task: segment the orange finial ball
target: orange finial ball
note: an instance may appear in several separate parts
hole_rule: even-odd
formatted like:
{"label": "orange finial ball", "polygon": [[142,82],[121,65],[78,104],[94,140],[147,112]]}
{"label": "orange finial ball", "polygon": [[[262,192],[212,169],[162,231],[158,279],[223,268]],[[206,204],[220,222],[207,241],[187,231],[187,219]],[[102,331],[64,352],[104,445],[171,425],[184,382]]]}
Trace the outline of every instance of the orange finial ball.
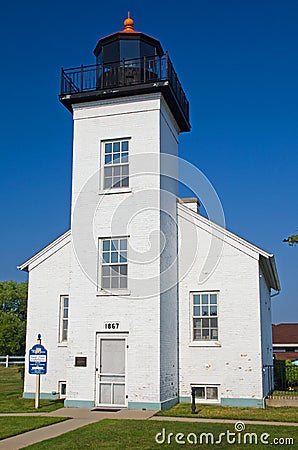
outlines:
{"label": "orange finial ball", "polygon": [[133,31],[134,29],[134,21],[130,16],[130,12],[128,12],[128,15],[127,19],[124,20],[124,30],[122,31]]}

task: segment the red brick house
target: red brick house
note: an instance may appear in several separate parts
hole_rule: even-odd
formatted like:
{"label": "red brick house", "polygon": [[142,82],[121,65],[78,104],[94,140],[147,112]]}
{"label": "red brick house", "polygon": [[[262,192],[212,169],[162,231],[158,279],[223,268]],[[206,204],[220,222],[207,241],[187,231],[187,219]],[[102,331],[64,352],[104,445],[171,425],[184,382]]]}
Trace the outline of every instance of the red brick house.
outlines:
{"label": "red brick house", "polygon": [[272,334],[273,350],[274,356],[276,360],[289,360],[293,361],[298,360],[298,323],[280,323],[282,324],[272,325]]}

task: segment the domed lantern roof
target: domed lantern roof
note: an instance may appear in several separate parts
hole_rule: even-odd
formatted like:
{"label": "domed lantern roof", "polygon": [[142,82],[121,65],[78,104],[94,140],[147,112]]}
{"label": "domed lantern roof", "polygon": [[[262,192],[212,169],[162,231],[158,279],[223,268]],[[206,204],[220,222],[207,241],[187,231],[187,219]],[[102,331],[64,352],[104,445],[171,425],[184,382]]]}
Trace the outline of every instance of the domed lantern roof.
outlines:
{"label": "domed lantern roof", "polygon": [[109,64],[118,62],[123,60],[136,59],[147,57],[162,56],[164,52],[159,41],[143,33],[134,30],[134,21],[130,16],[130,12],[124,22],[124,30],[112,34],[99,40],[94,50],[94,53],[98,64]]}

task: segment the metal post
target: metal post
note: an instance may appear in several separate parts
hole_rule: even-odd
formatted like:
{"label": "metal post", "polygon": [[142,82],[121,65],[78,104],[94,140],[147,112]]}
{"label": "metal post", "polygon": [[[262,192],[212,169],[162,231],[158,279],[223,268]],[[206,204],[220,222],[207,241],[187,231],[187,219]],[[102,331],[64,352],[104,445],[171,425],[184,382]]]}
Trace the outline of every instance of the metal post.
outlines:
{"label": "metal post", "polygon": [[84,78],[84,67],[85,66],[81,65],[80,76],[80,92],[83,92],[84,88],[84,82],[83,84]]}
{"label": "metal post", "polygon": [[192,409],[191,413],[194,414],[198,414],[198,412],[196,412],[195,396],[195,388],[193,385],[191,388],[192,404]]}
{"label": "metal post", "polygon": [[7,369],[9,366],[9,355],[6,355],[6,359],[5,366]]}
{"label": "metal post", "polygon": [[95,82],[95,88],[96,90],[100,87],[98,85],[99,77],[99,71],[98,56],[96,59],[96,67]]}
{"label": "metal post", "polygon": [[102,60],[101,73],[101,89],[105,88],[104,87],[104,78],[105,74],[104,69],[104,64]]}
{"label": "metal post", "polygon": [[168,51],[166,51],[166,80],[169,80],[169,62]]}
{"label": "metal post", "polygon": [[[125,66],[125,60],[123,57],[122,61],[123,71],[123,84],[124,86],[126,85],[126,81]],[[119,80],[118,81],[119,83]]]}
{"label": "metal post", "polygon": [[[35,403],[35,407],[37,410],[40,406],[40,374],[36,374],[36,386]],[[41,344],[41,335],[39,334],[38,333],[37,344]]]}
{"label": "metal post", "polygon": [[145,84],[147,80],[146,79],[147,72],[146,69],[147,64],[146,63],[146,56],[144,56],[144,69],[143,69],[144,71],[143,80]]}

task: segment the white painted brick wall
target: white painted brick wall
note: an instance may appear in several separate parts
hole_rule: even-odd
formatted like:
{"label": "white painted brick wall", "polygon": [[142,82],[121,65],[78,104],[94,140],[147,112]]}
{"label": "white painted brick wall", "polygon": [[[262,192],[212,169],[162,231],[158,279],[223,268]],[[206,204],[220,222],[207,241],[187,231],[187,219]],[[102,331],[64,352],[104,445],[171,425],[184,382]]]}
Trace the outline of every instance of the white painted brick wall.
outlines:
{"label": "white painted brick wall", "polygon": [[[180,342],[180,395],[190,397],[190,383],[205,384],[220,384],[220,398],[262,398],[262,368],[260,322],[259,278],[258,255],[240,245],[235,246],[231,239],[227,238],[223,244],[223,250],[215,269],[203,283],[199,283],[199,276],[210,247],[210,228],[186,214],[185,207],[179,206],[179,225],[181,234],[180,279],[180,308],[179,312],[180,330],[179,338]],[[190,292],[211,291],[219,291],[218,300],[219,326],[219,340],[215,343],[193,343],[191,333],[191,310]],[[192,247],[196,241],[198,253],[195,257]],[[197,241],[193,240],[197,232]]]}
{"label": "white painted brick wall", "polygon": [[[167,109],[162,102],[159,94],[77,106],[74,111],[74,160],[73,177],[72,228],[74,243],[79,242],[84,249],[79,261],[91,267],[89,273],[91,280],[86,277],[77,261],[76,254],[72,254],[70,295],[71,301],[71,319],[69,333],[69,347],[73,356],[81,354],[88,357],[88,368],[73,368],[73,360],[68,368],[68,399],[79,400],[94,400],[95,380],[95,369],[98,364],[95,357],[96,333],[104,333],[104,321],[120,321],[120,332],[128,335],[127,361],[128,365],[127,392],[129,402],[157,402],[177,395],[177,326],[173,328],[171,324],[176,323],[177,297],[176,287],[170,294],[160,294],[162,284],[168,282],[160,273],[163,267],[176,257],[176,246],[169,246],[169,250],[160,258],[160,235],[171,227],[170,237],[175,240],[171,233],[175,230],[166,217],[161,219],[160,212],[164,195],[160,192],[161,151],[177,154],[178,133]],[[129,288],[131,295],[121,297],[97,295],[97,286],[92,280],[97,280],[98,258],[98,237],[129,236]],[[103,140],[129,138],[131,192],[99,196],[100,176],[95,175],[93,181],[86,184],[102,161],[100,144]],[[170,198],[170,207],[176,220],[176,197]],[[141,263],[151,253],[150,262]],[[91,230],[87,220],[88,216],[92,217]],[[176,190],[176,183],[171,183],[170,188]],[[89,245],[91,231],[93,243]],[[84,186],[84,195],[80,194]],[[98,207],[94,207],[100,199]]]}
{"label": "white painted brick wall", "polygon": [[[178,193],[178,164],[176,159],[167,160],[161,154],[161,173],[171,173],[172,178],[166,177],[161,177],[161,232],[164,237],[164,249],[161,253],[161,281],[160,286],[161,290],[160,303],[160,341],[161,345],[160,356],[160,394],[161,402],[178,397],[178,350],[177,346],[178,332],[177,316],[178,310],[178,289],[177,285],[178,265],[178,257],[177,250],[178,238],[177,231],[178,227],[177,220],[177,211],[176,200]],[[161,153],[169,155],[178,156],[178,134],[174,128],[169,114],[166,108],[162,108],[161,121]]]}
{"label": "white painted brick wall", "polygon": [[53,391],[58,391],[58,381],[64,381],[66,378],[66,368],[65,363],[68,357],[68,348],[59,344],[59,312],[60,294],[69,294],[70,252],[71,245],[68,238],[68,244],[64,245],[60,250],[50,255],[41,263],[35,263],[33,267],[29,272],[28,313],[27,327],[26,348],[25,380],[24,387],[24,392],[35,392],[35,376],[28,373],[28,352],[31,347],[36,344],[37,335],[41,332],[42,338],[42,343],[48,351],[48,373],[41,376],[41,392],[51,393]]}

